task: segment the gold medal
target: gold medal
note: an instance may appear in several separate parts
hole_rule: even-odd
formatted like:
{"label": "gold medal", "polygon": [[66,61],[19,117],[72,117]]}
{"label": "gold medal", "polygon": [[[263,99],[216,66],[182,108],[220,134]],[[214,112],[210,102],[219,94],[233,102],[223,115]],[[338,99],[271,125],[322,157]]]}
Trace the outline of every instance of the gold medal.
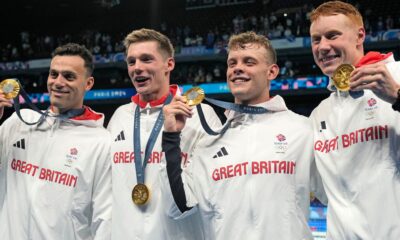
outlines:
{"label": "gold medal", "polygon": [[202,88],[198,87],[193,87],[183,94],[183,95],[187,100],[187,104],[190,106],[194,106],[199,104],[204,100],[205,96],[204,90]]}
{"label": "gold medal", "polygon": [[14,79],[7,79],[0,82],[0,88],[1,92],[5,95],[5,98],[10,99],[17,97],[20,90],[20,88],[19,83]]}
{"label": "gold medal", "polygon": [[140,205],[145,205],[148,200],[150,196],[149,190],[146,185],[139,183],[133,188],[132,193],[132,200],[135,204]]}
{"label": "gold medal", "polygon": [[341,91],[348,91],[350,88],[350,76],[351,72],[355,69],[355,67],[349,64],[342,64],[335,70],[333,74],[332,79],[336,88]]}

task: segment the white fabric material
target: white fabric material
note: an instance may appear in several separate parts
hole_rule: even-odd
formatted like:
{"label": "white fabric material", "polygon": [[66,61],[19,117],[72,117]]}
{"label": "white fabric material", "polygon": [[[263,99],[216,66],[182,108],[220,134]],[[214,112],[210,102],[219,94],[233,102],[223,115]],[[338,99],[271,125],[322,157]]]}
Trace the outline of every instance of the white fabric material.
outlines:
{"label": "white fabric material", "polygon": [[311,124],[307,118],[294,113],[287,109],[283,100],[280,96],[276,96],[263,104],[258,105],[275,111],[258,115],[237,113],[233,111],[227,112],[228,119],[234,118],[229,128],[223,136],[210,136],[202,140],[191,156],[192,161],[182,174],[188,206],[195,206],[199,209],[204,225],[205,240],[222,239],[236,240],[250,239],[254,240],[271,239],[289,240],[312,239],[311,233],[308,227],[307,218],[309,209],[310,183],[310,168],[313,163],[312,152],[312,133]]}
{"label": "white fabric material", "polygon": [[[321,175],[328,198],[327,230],[329,239],[400,240],[400,122],[400,114],[392,110],[391,104],[381,100],[371,91],[365,89],[363,97],[354,98],[345,92],[334,92],[315,109],[310,117],[313,121],[314,133],[314,147],[317,166]],[[396,81],[400,83],[400,63],[390,58],[391,62],[386,65]]]}
{"label": "white fabric material", "polygon": [[[137,105],[134,103],[129,103],[118,108],[114,114],[109,124],[108,128],[112,136],[115,140],[112,145],[112,152],[113,158],[112,169],[113,177],[112,181],[113,185],[113,216],[112,239],[116,240],[127,239],[143,239],[148,240],[161,239],[165,240],[196,239],[203,239],[201,224],[198,214],[193,214],[189,217],[183,220],[175,220],[167,216],[168,212],[173,208],[177,209],[172,196],[167,175],[165,171],[165,158],[162,152],[161,145],[161,139],[162,133],[160,132],[145,170],[145,183],[150,189],[150,201],[143,206],[137,206],[132,202],[131,193],[133,188],[137,182],[134,160],[133,141],[133,130],[134,112]],[[192,118],[188,119],[185,128],[182,132],[182,144],[181,146],[183,154],[182,161],[185,166],[190,160],[187,153],[191,152],[201,138],[206,134],[202,129],[196,110]],[[140,129],[142,154],[145,150],[146,144],[155,122],[161,110],[162,105],[151,107],[148,105],[143,109],[141,109]],[[217,127],[221,125],[220,120],[210,106],[203,105],[204,113],[210,126]],[[124,140],[118,140],[118,136],[120,136],[123,131]]]}
{"label": "white fabric material", "polygon": [[[103,117],[98,120],[71,120],[67,122],[48,117],[40,126],[28,126],[21,122],[15,113],[0,126],[0,238],[10,240],[43,240],[66,239],[70,240],[109,239],[111,234],[111,186],[110,139],[109,133],[102,127]],[[24,119],[30,122],[38,119],[40,115],[32,110],[21,110]]]}

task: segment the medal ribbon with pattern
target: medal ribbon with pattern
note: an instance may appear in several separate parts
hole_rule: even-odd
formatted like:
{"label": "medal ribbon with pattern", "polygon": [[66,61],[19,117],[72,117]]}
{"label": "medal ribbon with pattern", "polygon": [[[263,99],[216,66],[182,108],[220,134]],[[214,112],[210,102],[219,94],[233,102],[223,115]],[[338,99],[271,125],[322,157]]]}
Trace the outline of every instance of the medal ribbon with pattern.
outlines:
{"label": "medal ribbon with pattern", "polygon": [[[23,88],[20,82],[16,79],[5,79],[0,84],[0,89],[4,94],[6,99],[14,99],[14,103],[13,105],[16,113],[20,120],[27,125],[34,125],[39,124],[44,121],[44,120],[49,114],[49,109],[43,112],[34,104],[33,104],[28,95]],[[19,95],[23,98],[28,106],[34,111],[40,114],[41,116],[37,121],[33,122],[28,122],[23,119],[20,112],[21,108],[20,107]],[[59,115],[51,116],[65,121],[73,117],[78,116],[84,113],[84,107],[79,109],[71,109]]]}
{"label": "medal ribbon with pattern", "polygon": [[183,96],[187,99],[188,106],[196,106],[197,110],[199,114],[200,121],[203,128],[209,135],[220,135],[224,134],[229,127],[231,122],[234,119],[229,119],[224,125],[220,131],[215,131],[211,129],[206,120],[200,103],[205,99],[210,103],[219,107],[237,112],[249,114],[263,114],[269,112],[266,108],[254,106],[245,105],[232,103],[230,102],[226,102],[205,97],[204,90],[198,87],[190,88]]}
{"label": "medal ribbon with pattern", "polygon": [[[144,183],[145,177],[145,169],[149,158],[153,149],[158,136],[163,126],[164,120],[162,109],[157,118],[150,135],[146,145],[144,157],[142,161],[141,152],[140,129],[140,107],[138,104],[135,110],[134,121],[134,130],[133,128],[134,136],[133,143],[134,147],[135,171],[136,171],[137,185],[133,188],[132,193],[132,200],[135,204],[139,205],[143,205],[148,201],[149,197],[149,190]],[[170,93],[165,101],[163,106],[168,104],[172,101],[172,96]]]}

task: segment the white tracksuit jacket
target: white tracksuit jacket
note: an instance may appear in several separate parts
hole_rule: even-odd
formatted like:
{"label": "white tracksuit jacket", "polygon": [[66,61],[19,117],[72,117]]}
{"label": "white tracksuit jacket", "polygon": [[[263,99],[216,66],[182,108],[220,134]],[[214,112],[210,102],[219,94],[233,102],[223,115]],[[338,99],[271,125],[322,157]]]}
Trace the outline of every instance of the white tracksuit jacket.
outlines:
{"label": "white tracksuit jacket", "polygon": [[[62,239],[71,240],[110,239],[111,231],[111,165],[109,161],[110,141],[109,133],[103,128],[103,115],[86,108],[85,113],[81,116],[65,121],[49,117],[39,126],[29,126],[20,121],[15,113],[0,126],[0,238],[6,240],[49,240]],[[21,110],[24,119],[30,122],[38,119],[41,115],[31,110]]]}
{"label": "white tracksuit jacket", "polygon": [[[363,97],[353,98],[348,93],[334,92],[315,109],[311,115],[314,127],[314,147],[317,166],[321,175],[328,198],[327,229],[327,238],[334,240],[396,240],[400,239],[400,113],[393,111],[390,104],[380,99],[371,91],[365,89]],[[397,82],[400,82],[400,63],[391,58],[386,60],[388,69]]]}
{"label": "white tracksuit jacket", "polygon": [[205,239],[230,240],[262,240],[266,239],[275,240],[293,240],[312,239],[307,220],[309,210],[310,182],[310,168],[313,163],[312,148],[312,133],[311,124],[307,118],[299,115],[288,110],[281,96],[276,96],[266,102],[258,105],[273,111],[265,114],[256,115],[250,114],[243,114],[232,111],[227,112],[227,119],[235,118],[229,128],[222,137],[210,136],[202,140],[191,156],[192,160],[189,166],[183,171],[182,176],[188,207],[195,207],[181,216],[179,210],[172,210],[177,218],[183,218],[198,209],[203,219]]}
{"label": "white tracksuit jacket", "polygon": [[[137,183],[134,159],[133,138],[134,113],[137,105],[134,101],[118,108],[109,123],[108,128],[113,138],[112,149],[113,220],[112,229],[112,239],[117,240],[133,239],[158,240],[203,239],[202,230],[199,216],[196,215],[184,220],[173,220],[167,216],[167,211],[174,202],[168,182],[168,178],[166,173],[161,173],[162,167],[161,161],[165,161],[161,146],[161,141],[162,129],[158,137],[145,170],[145,184],[150,188],[150,198],[146,205],[142,206],[135,205],[132,201],[131,194],[133,188]],[[191,151],[202,137],[206,135],[195,112],[193,117],[188,119],[186,124],[187,126],[182,133],[182,143],[183,155],[182,160],[186,165],[189,160],[187,153]],[[162,108],[162,102],[156,106],[151,107],[148,103],[141,111],[141,119],[140,123],[141,127],[141,145],[142,153],[144,153],[147,141],[152,130],[155,122]],[[210,106],[203,105],[204,112],[210,126],[221,126],[220,120]],[[172,87],[176,92],[176,85]]]}

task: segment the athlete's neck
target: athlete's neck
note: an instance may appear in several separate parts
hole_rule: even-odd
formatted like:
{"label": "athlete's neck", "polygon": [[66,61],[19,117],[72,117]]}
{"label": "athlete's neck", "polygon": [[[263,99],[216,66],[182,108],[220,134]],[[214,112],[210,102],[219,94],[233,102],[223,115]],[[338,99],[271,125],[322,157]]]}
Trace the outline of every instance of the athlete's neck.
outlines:
{"label": "athlete's neck", "polygon": [[241,100],[237,98],[235,98],[235,102],[236,104],[247,105],[255,105],[268,101],[270,98],[269,94],[261,98],[245,100]]}
{"label": "athlete's neck", "polygon": [[157,100],[161,98],[169,93],[169,88],[166,88],[156,93],[146,94],[139,94],[139,98],[140,100],[145,102],[149,102]]}
{"label": "athlete's neck", "polygon": [[60,108],[53,105],[51,107],[51,111],[56,114],[63,114],[73,109],[82,109],[83,107],[83,105],[80,106],[75,108]]}

